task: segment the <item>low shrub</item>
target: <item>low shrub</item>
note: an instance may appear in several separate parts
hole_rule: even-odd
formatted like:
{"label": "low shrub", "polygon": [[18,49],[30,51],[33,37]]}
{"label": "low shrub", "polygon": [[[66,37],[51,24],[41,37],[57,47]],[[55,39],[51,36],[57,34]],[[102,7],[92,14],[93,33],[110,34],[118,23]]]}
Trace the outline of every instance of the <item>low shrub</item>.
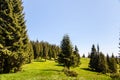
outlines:
{"label": "low shrub", "polygon": [[77,77],[78,75],[78,73],[74,71],[71,71],[67,69],[63,69],[63,72],[68,76],[73,77]]}
{"label": "low shrub", "polygon": [[115,80],[120,80],[120,74],[118,73],[114,73],[110,75],[111,78]]}

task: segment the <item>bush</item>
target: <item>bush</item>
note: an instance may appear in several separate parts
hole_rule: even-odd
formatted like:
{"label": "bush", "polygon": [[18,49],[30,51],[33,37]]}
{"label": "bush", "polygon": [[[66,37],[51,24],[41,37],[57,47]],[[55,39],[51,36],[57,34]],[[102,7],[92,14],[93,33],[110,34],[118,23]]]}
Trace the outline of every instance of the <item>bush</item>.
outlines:
{"label": "bush", "polygon": [[73,77],[77,77],[78,75],[79,74],[74,71],[71,71],[67,69],[63,69],[63,72],[68,76]]}
{"label": "bush", "polygon": [[110,75],[111,78],[116,80],[120,80],[120,74],[118,73],[114,73]]}

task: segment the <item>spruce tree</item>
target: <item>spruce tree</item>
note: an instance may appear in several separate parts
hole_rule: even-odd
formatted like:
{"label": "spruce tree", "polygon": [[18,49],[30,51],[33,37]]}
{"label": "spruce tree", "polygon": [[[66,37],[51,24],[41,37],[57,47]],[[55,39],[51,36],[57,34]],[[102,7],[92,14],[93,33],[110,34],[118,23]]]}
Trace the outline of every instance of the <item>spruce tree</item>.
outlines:
{"label": "spruce tree", "polygon": [[98,55],[98,62],[96,70],[98,72],[107,73],[107,69],[108,69],[106,58],[102,52],[101,51]]}
{"label": "spruce tree", "polygon": [[27,51],[28,53],[28,47],[27,49],[28,43],[28,38],[26,28],[24,17],[22,2],[22,0],[0,0],[0,47],[1,45],[0,50],[0,63],[1,61],[0,65],[3,65],[0,68],[0,73],[8,73],[12,71],[15,72],[19,70],[20,70],[21,67],[24,62],[27,55],[28,55]]}
{"label": "spruce tree", "polygon": [[107,55],[106,59],[108,67],[107,72],[111,72],[110,68],[111,64],[110,58],[108,54]]}
{"label": "spruce tree", "polygon": [[34,59],[38,59],[40,54],[40,47],[38,39],[34,44]]}
{"label": "spruce tree", "polygon": [[117,71],[117,64],[115,58],[114,59],[113,55],[109,58],[107,58],[107,61],[110,74],[111,73],[116,73]]}
{"label": "spruce tree", "polygon": [[111,57],[114,58],[115,58],[113,52]]}
{"label": "spruce tree", "polygon": [[51,61],[52,57],[52,50],[50,46],[48,53],[49,58]]}
{"label": "spruce tree", "polygon": [[96,49],[94,45],[92,45],[91,54],[90,59],[89,66],[92,70],[96,70],[95,69],[98,63],[98,58]]}
{"label": "spruce tree", "polygon": [[117,71],[117,64],[115,60],[115,58],[111,58],[111,64],[110,69],[112,73],[116,73]]}
{"label": "spruce tree", "polygon": [[72,65],[75,67],[79,66],[80,62],[80,56],[79,51],[76,45],[75,46],[75,50],[72,55]]}
{"label": "spruce tree", "polygon": [[68,35],[65,35],[63,38],[62,42],[61,40],[61,52],[58,56],[58,61],[59,63],[64,65],[65,68],[70,69],[70,66],[72,66],[72,52],[73,54],[72,49],[73,49],[70,39]]}
{"label": "spruce tree", "polygon": [[45,62],[48,58],[48,52],[49,50],[47,45],[46,43],[43,47],[43,57],[45,60]]}

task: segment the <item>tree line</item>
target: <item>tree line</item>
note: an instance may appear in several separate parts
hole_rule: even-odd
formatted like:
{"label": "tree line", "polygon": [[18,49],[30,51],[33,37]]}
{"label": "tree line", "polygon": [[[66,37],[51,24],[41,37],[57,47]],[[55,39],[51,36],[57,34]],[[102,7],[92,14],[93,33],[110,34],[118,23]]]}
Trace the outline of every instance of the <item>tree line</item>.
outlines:
{"label": "tree line", "polygon": [[48,60],[52,60],[52,59],[56,60],[58,56],[57,56],[60,52],[60,47],[56,45],[52,44],[51,44],[47,42],[41,41],[40,43],[37,39],[37,41],[31,41],[31,44],[33,49],[33,53],[34,59],[42,59],[40,60],[44,59],[46,62],[47,58]]}

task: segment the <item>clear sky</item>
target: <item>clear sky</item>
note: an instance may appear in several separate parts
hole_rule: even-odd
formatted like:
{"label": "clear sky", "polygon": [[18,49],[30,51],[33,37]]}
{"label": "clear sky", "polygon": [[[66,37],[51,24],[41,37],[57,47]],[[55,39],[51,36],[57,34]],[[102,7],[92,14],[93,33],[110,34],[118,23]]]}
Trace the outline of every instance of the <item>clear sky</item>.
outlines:
{"label": "clear sky", "polygon": [[92,43],[93,44],[97,45],[98,43],[100,47],[100,51],[104,52],[102,53],[107,53],[111,55],[111,53],[115,53],[113,54],[117,55],[119,48],[118,50],[118,45],[119,39],[118,41],[120,29],[120,1],[118,0],[23,0],[23,4],[24,8],[26,22],[29,38],[32,40],[37,40],[37,38],[40,42],[42,40],[46,41],[50,43],[59,45],[65,33],[69,35],[73,45],[77,45],[79,49],[80,54],[84,54],[82,53],[88,54],[91,50]]}

